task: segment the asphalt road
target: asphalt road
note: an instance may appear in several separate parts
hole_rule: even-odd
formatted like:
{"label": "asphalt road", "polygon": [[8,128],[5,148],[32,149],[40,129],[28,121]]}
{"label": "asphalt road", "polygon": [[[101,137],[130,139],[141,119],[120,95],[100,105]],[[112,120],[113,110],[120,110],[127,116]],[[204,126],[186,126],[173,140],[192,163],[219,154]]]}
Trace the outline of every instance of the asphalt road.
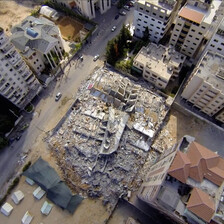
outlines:
{"label": "asphalt road", "polygon": [[[27,150],[32,150],[33,145],[38,143],[38,141],[42,141],[41,136],[44,136],[44,133],[54,128],[58,122],[66,112],[66,110],[73,102],[78,88],[82,81],[93,71],[96,66],[102,66],[104,58],[105,50],[108,41],[117,35],[123,24],[126,24],[132,22],[133,16],[133,8],[129,11],[127,11],[127,16],[119,16],[118,20],[113,19],[119,10],[113,6],[105,15],[97,15],[95,20],[98,24],[98,28],[91,38],[91,44],[86,45],[81,52],[84,58],[82,62],[78,60],[76,55],[70,63],[65,69],[65,73],[60,76],[60,80],[55,80],[45,89],[39,94],[34,102],[35,110],[32,114],[26,114],[26,120],[28,120],[30,124],[28,128],[24,131],[20,140],[18,141],[14,141],[11,145],[0,152],[0,194],[3,192],[3,186],[12,176],[20,165],[18,162]],[[58,92],[62,92],[62,98],[57,102],[55,102],[55,96]],[[94,62],[93,57],[97,54],[101,55],[98,61]],[[114,25],[118,27],[115,32],[111,32],[111,29]],[[66,105],[62,105],[63,99],[69,101]]]}

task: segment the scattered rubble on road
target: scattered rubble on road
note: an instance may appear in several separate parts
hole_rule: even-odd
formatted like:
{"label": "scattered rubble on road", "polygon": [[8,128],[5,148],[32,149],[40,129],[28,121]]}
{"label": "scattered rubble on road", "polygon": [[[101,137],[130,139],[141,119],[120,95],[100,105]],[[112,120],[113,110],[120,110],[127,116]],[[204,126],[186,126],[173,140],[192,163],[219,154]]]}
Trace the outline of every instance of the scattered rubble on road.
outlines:
{"label": "scattered rubble on road", "polygon": [[135,82],[116,73],[103,69],[99,69],[84,83],[77,94],[77,99],[69,115],[58,131],[49,138],[50,147],[62,171],[64,179],[74,191],[80,192],[84,195],[92,197],[101,197],[104,203],[111,208],[115,205],[119,197],[126,196],[129,192],[137,189],[141,183],[141,178],[137,174],[145,162],[151,145],[157,132],[161,126],[168,111],[170,106],[170,99],[159,95],[151,91],[144,82]]}

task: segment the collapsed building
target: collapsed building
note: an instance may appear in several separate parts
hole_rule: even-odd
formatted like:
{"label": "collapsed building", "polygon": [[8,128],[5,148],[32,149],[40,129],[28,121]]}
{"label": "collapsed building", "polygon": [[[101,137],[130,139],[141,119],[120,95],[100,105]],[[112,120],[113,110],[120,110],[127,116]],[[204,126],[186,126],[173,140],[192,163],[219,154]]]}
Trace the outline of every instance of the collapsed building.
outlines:
{"label": "collapsed building", "polygon": [[69,114],[60,127],[56,129],[54,133],[49,139],[49,145],[53,152],[62,171],[63,177],[68,184],[73,190],[92,197],[101,197],[104,203],[112,206],[116,204],[118,198],[127,194],[128,191],[136,190],[139,186],[141,182],[141,178],[137,175],[139,170],[145,162],[149,150],[154,138],[162,123],[170,107],[170,99],[153,92],[148,88],[145,82],[135,82],[116,73],[103,69],[99,69],[84,83],[77,94],[78,97],[72,107]]}

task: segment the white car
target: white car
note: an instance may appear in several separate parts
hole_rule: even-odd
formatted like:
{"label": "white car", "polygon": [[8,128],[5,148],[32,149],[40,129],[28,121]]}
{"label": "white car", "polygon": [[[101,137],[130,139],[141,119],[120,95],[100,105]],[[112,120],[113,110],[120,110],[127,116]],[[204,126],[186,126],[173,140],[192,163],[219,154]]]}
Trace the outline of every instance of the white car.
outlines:
{"label": "white car", "polygon": [[58,92],[55,97],[55,101],[57,101],[61,98],[62,94],[59,92]]}
{"label": "white car", "polygon": [[120,11],[119,14],[125,16],[126,14],[126,12],[124,11]]}
{"label": "white car", "polygon": [[113,26],[111,30],[113,33],[115,31],[117,27],[115,26]]}
{"label": "white car", "polygon": [[93,61],[97,61],[99,59],[99,55],[98,54],[94,56]]}
{"label": "white car", "polygon": [[128,11],[130,11],[130,7],[128,5],[124,5],[126,6],[122,7]]}

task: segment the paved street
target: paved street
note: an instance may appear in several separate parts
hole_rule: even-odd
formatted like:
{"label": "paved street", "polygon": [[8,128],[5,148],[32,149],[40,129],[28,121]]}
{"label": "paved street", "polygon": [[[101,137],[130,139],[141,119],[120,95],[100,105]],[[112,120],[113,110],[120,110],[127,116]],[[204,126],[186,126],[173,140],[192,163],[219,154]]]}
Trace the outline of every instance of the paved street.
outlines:
{"label": "paved street", "polygon": [[[120,16],[117,20],[113,19],[118,12],[117,8],[113,6],[106,15],[97,16],[96,21],[99,24],[98,28],[91,38],[92,43],[85,46],[81,52],[83,54],[84,58],[83,62],[77,61],[77,57],[74,57],[71,63],[71,67],[69,64],[65,69],[65,74],[60,76],[60,80],[54,81],[49,85],[47,89],[44,89],[34,101],[35,110],[32,114],[28,114],[26,119],[30,121],[30,125],[24,132],[20,140],[19,141],[15,141],[8,147],[1,151],[0,156],[0,168],[1,172],[0,189],[3,190],[3,185],[12,176],[19,164],[18,161],[21,157],[23,153],[33,149],[33,146],[41,141],[47,131],[52,130],[66,112],[69,107],[74,101],[76,92],[82,81],[93,71],[96,66],[103,66],[103,56],[105,52],[105,48],[108,41],[118,34],[124,22],[126,24],[132,21],[133,15],[132,17],[133,9],[129,11],[126,16]],[[55,102],[55,96],[58,92],[62,92],[62,98],[57,102]],[[97,54],[101,55],[98,61],[94,62],[93,57]],[[117,28],[115,32],[111,32],[111,28],[116,24]]]}

